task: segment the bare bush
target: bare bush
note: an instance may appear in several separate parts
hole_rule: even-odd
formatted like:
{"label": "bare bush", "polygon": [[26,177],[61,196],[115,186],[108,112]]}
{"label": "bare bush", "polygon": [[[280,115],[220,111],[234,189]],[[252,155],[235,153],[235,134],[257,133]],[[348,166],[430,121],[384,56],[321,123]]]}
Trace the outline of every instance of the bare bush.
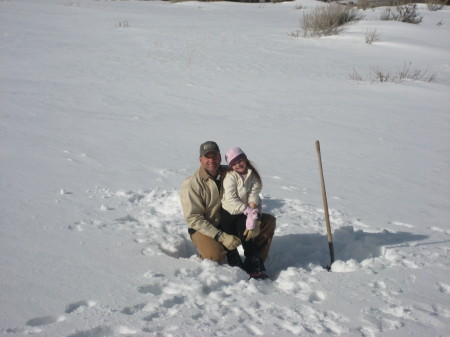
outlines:
{"label": "bare bush", "polygon": [[366,31],[365,38],[365,42],[368,44],[372,44],[372,43],[380,40],[380,35],[378,34],[376,29],[370,30],[369,29]]}
{"label": "bare bush", "polygon": [[436,11],[440,10],[444,8],[447,2],[447,0],[426,0],[427,8],[431,11]]}
{"label": "bare bush", "polygon": [[296,31],[290,33],[289,36],[293,38],[298,38],[302,36],[302,32],[301,29],[299,29],[295,30]]}
{"label": "bare bush", "polygon": [[296,31],[298,35],[302,34],[304,36],[316,37],[334,35],[341,33],[344,29],[344,25],[351,22],[361,20],[364,16],[359,13],[357,9],[335,4],[326,6],[318,7],[311,11],[303,14],[299,31]]}
{"label": "bare bush", "polygon": [[371,69],[372,78],[372,82],[390,82],[388,81],[395,82],[390,74],[391,73],[384,72],[378,69],[378,68],[375,68]]}
{"label": "bare bush", "polygon": [[408,4],[412,3],[411,2],[411,0],[387,0],[385,4],[384,5],[390,6],[394,6],[396,7]]}
{"label": "bare bush", "polygon": [[365,10],[369,8],[371,8],[372,4],[370,0],[358,0],[357,3],[357,7],[360,9]]}
{"label": "bare bush", "polygon": [[127,19],[125,19],[121,21],[115,26],[118,28],[124,28],[129,27],[129,23]]}
{"label": "bare bush", "polygon": [[428,69],[422,70],[415,68],[411,68],[411,63],[407,64],[404,64],[404,65],[403,69],[399,72],[397,76],[399,81],[408,80],[416,81],[435,82],[436,80],[436,75],[434,74],[430,74],[428,73]]}
{"label": "bare bush", "polygon": [[[378,67],[374,67],[370,68],[370,76],[369,80],[372,82],[378,82],[385,83],[383,82],[400,83],[406,81],[415,81],[432,82],[436,82],[437,78],[435,74],[430,74],[427,69],[423,70],[416,68],[412,67],[411,63],[407,64],[405,63],[400,71],[393,73],[379,69]],[[363,77],[353,68],[353,72],[349,74],[350,79],[357,81],[364,81]]]}
{"label": "bare bush", "polygon": [[390,20],[403,22],[407,23],[418,24],[422,21],[423,17],[419,13],[417,9],[417,4],[401,6],[396,7],[396,13],[391,8],[387,8],[384,13],[381,14],[380,19],[383,20]]}
{"label": "bare bush", "polygon": [[357,70],[353,68],[352,74],[351,72],[349,75],[350,79],[356,81],[363,81],[363,79],[361,75],[356,71]]}

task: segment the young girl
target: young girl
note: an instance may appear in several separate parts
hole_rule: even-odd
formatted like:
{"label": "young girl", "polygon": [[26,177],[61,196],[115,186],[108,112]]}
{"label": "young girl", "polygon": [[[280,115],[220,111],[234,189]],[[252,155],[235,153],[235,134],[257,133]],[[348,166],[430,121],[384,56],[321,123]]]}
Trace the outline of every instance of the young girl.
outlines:
{"label": "young girl", "polygon": [[224,190],[222,200],[221,222],[222,230],[228,234],[238,236],[242,243],[246,260],[243,264],[237,249],[229,251],[227,256],[229,265],[238,266],[244,269],[252,278],[263,278],[267,277],[262,259],[259,256],[256,245],[253,240],[259,233],[259,215],[261,212],[261,201],[259,195],[262,188],[262,183],[261,178],[258,172],[247,158],[246,154],[238,146],[227,150],[225,157],[230,169],[226,174],[223,183]]}

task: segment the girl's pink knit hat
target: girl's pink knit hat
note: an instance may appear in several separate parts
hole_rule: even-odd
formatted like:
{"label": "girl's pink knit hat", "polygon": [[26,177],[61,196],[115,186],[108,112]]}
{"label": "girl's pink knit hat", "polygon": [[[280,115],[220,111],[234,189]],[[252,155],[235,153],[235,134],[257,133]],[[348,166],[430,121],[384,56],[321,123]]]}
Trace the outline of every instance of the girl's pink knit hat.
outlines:
{"label": "girl's pink knit hat", "polygon": [[241,148],[237,147],[233,147],[228,150],[225,155],[225,158],[229,166],[231,166],[236,163],[236,162],[242,158],[248,159],[245,153],[243,152]]}

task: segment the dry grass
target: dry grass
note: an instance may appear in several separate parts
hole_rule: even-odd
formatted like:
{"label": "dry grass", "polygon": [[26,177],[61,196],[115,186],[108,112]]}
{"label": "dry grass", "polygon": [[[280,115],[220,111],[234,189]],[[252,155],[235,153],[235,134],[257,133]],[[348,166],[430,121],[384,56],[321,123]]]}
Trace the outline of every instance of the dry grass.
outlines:
{"label": "dry grass", "polygon": [[[412,67],[411,63],[407,64],[405,63],[400,71],[393,73],[381,70],[377,67],[372,67],[370,70],[370,82],[381,82],[400,83],[406,81],[415,81],[432,82],[436,82],[437,78],[435,74],[430,74],[427,69],[423,70],[416,68]],[[364,78],[354,69],[349,75],[350,79],[357,81],[364,81]]]}
{"label": "dry grass", "polygon": [[122,20],[119,22],[118,23],[116,26],[118,28],[124,28],[129,27],[129,23],[127,19],[123,19],[125,20]]}
{"label": "dry grass", "polygon": [[437,5],[436,8],[441,6],[450,5],[450,0],[420,0],[416,1],[408,0],[355,0],[353,1],[358,8],[363,9],[381,7],[396,7],[400,6],[409,5],[413,3],[423,3],[428,4],[426,3],[430,2]]}
{"label": "dry grass", "polygon": [[365,41],[367,44],[371,44],[375,42],[380,40],[380,35],[378,34],[376,29],[372,29],[372,30],[367,29],[365,36]]}
{"label": "dry grass", "polygon": [[311,11],[303,13],[299,29],[290,35],[296,37],[302,36],[307,37],[319,37],[323,36],[336,35],[340,33],[345,29],[345,25],[351,22],[360,20],[364,17],[357,9],[346,6],[335,4],[319,7],[318,7]]}
{"label": "dry grass", "polygon": [[427,8],[431,11],[437,11],[443,9],[448,2],[448,0],[425,0],[426,5],[427,3]]}
{"label": "dry grass", "polygon": [[366,10],[373,7],[373,2],[369,0],[358,0],[356,4],[359,9]]}
{"label": "dry grass", "polygon": [[417,4],[412,4],[414,5],[410,5],[400,6],[396,7],[396,13],[391,8],[387,8],[384,13],[381,14],[380,19],[383,20],[390,20],[397,21],[414,24],[418,24],[422,21],[423,17],[419,13],[417,9]]}

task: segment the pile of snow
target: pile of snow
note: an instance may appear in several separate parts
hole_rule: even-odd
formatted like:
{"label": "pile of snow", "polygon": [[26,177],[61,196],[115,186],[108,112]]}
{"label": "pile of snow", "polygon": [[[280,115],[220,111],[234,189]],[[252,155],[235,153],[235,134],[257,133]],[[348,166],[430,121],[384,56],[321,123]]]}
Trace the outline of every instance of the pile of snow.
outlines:
{"label": "pile of snow", "polygon": [[[450,95],[449,7],[431,13],[425,5],[417,5],[424,20],[420,25],[378,20],[384,8],[364,11],[365,19],[348,26],[344,34],[317,39],[291,38],[304,11],[326,4],[309,0],[281,3],[250,4],[219,2],[96,1],[88,0],[0,0],[1,45],[0,54],[0,191],[0,336],[55,336],[77,337],[122,336],[425,336],[447,336],[450,329],[450,220]],[[217,140],[223,151],[232,146],[241,146],[262,173],[264,210],[277,216],[277,229],[266,265],[272,281],[254,281],[239,269],[198,259],[181,213],[178,193],[182,180],[198,168],[198,145],[207,140]],[[330,263],[314,140],[321,141],[336,259],[329,273],[323,267]],[[437,76],[434,82],[377,83],[370,80],[373,69],[394,73],[406,64]],[[376,30],[380,40],[372,44],[365,43],[366,32]],[[361,82],[349,79],[355,71],[363,76]]]}

